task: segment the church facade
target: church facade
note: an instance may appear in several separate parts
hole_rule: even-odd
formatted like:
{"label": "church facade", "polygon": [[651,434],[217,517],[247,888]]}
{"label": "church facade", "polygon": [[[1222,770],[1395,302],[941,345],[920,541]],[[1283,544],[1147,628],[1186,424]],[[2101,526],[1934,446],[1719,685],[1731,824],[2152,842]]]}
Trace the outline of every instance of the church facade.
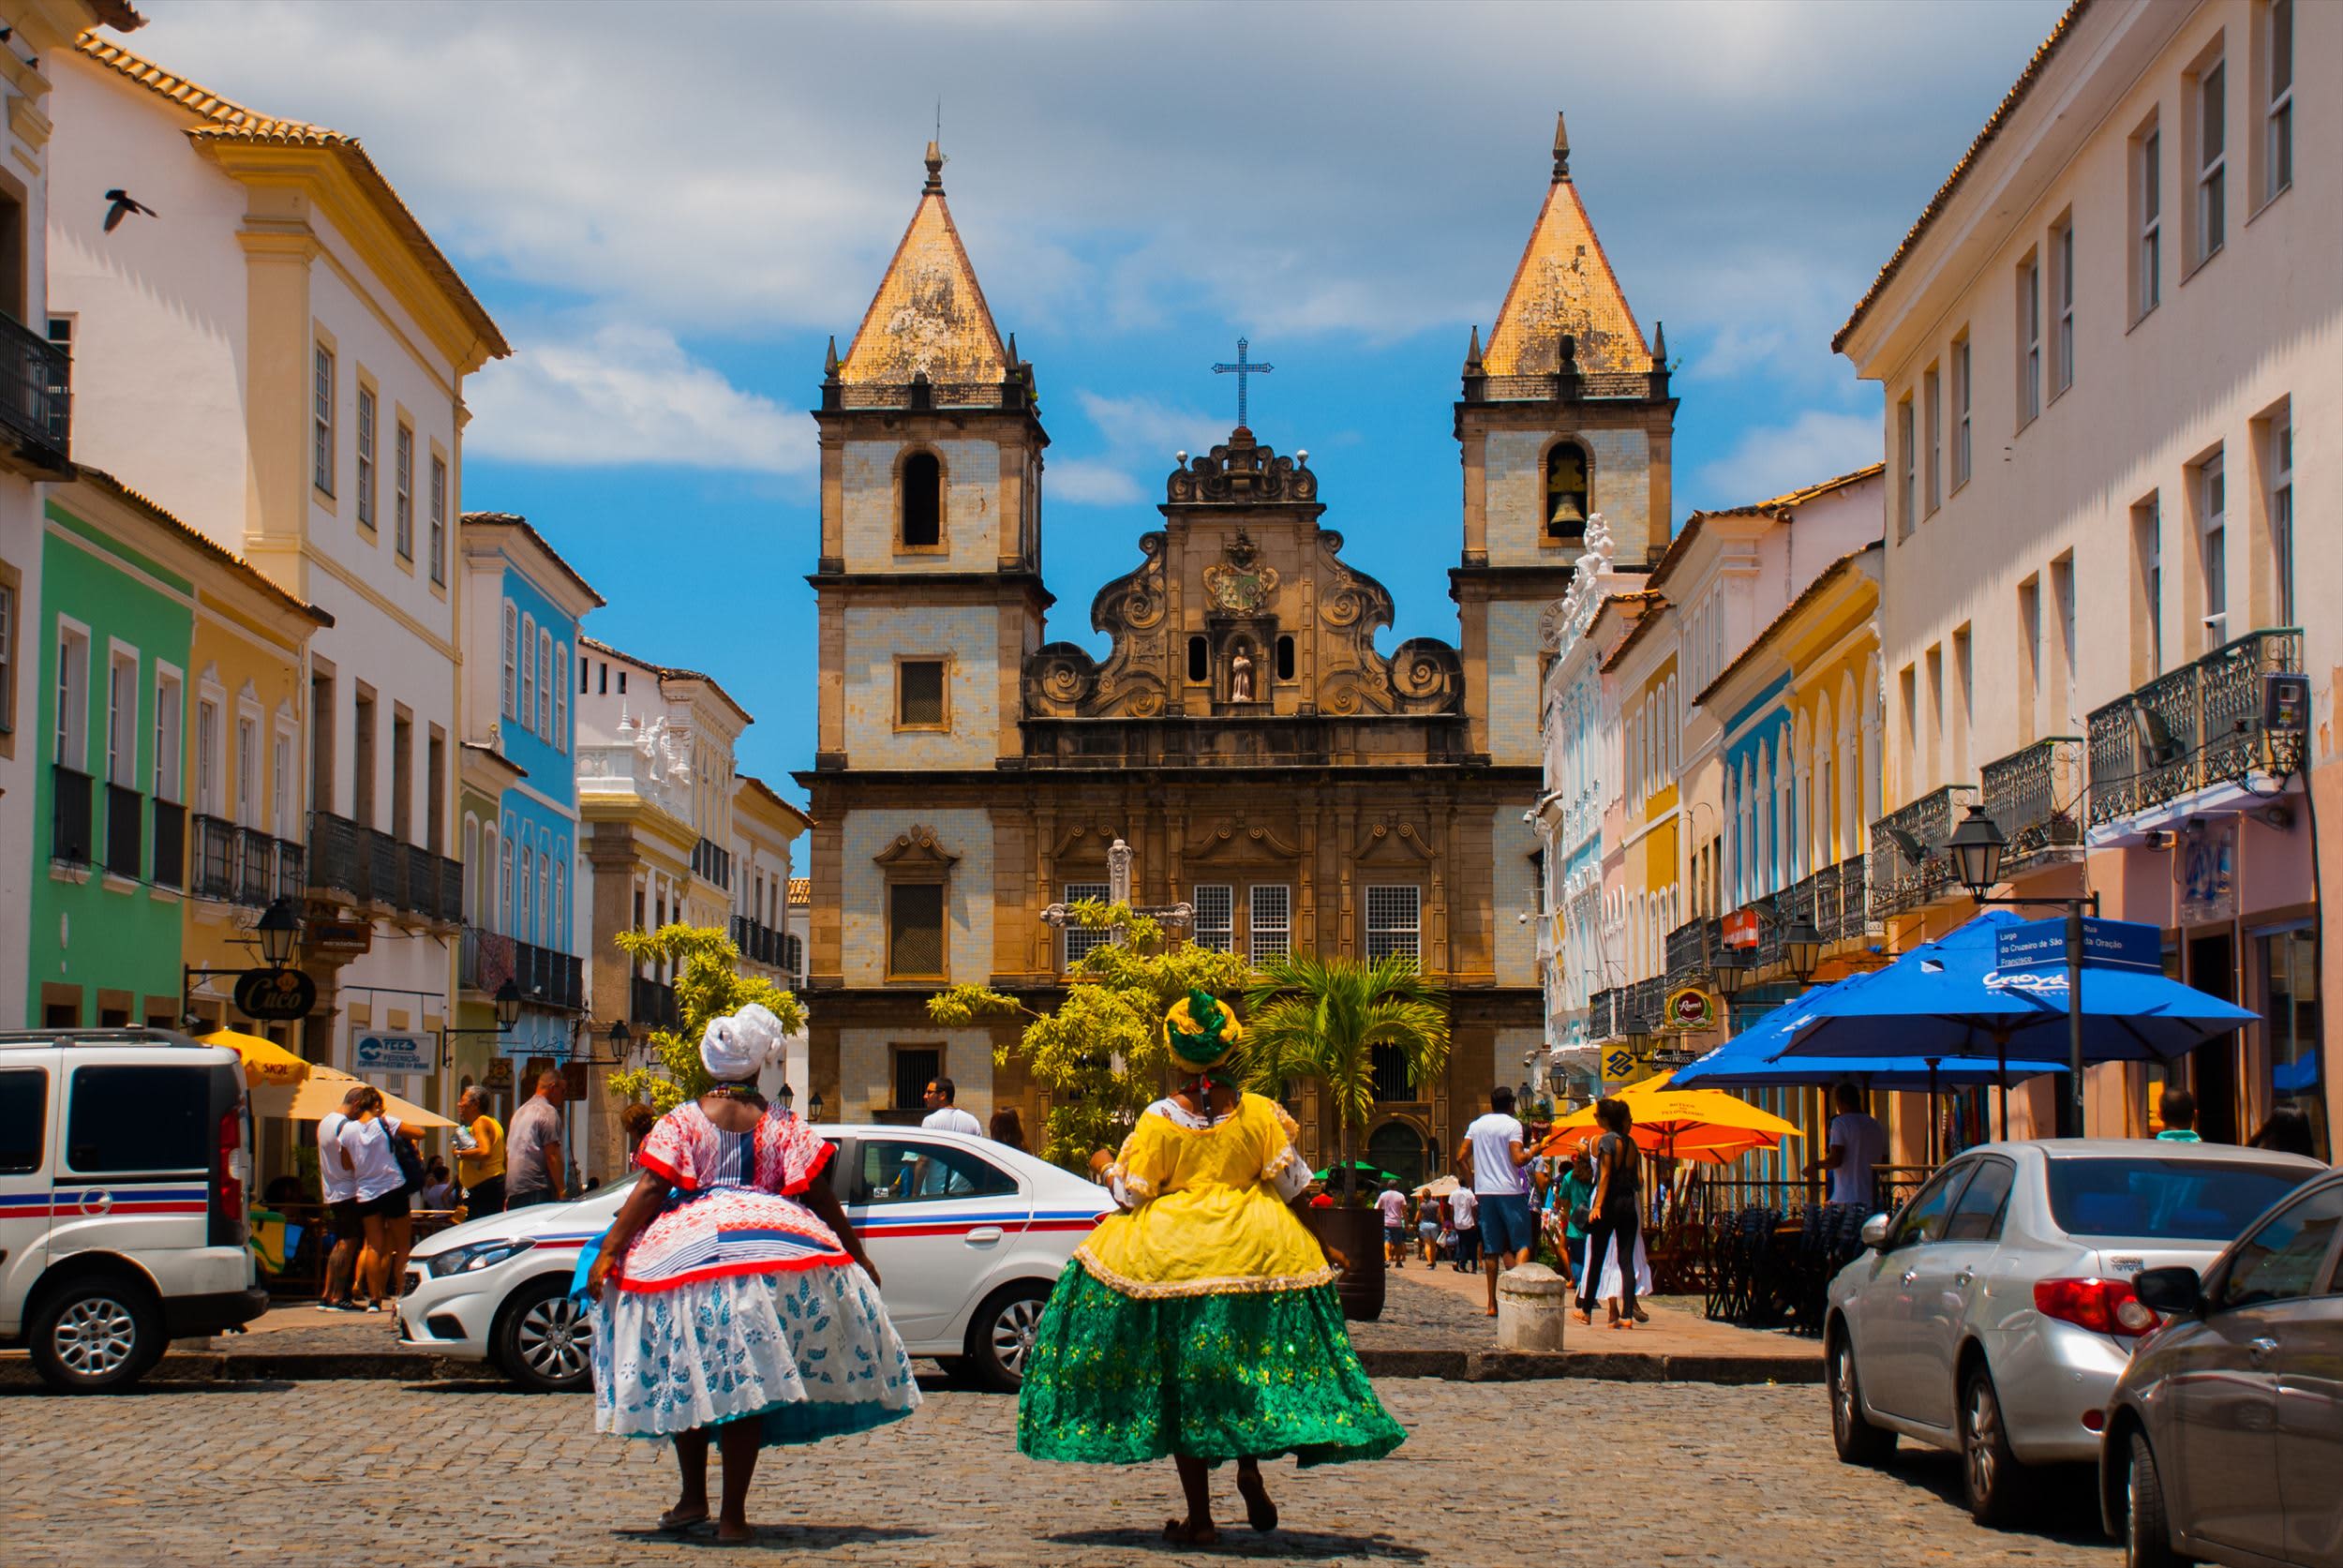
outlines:
{"label": "church facade", "polygon": [[[1460,635],[1376,646],[1395,610],[1389,589],[1351,562],[1328,517],[1344,478],[1272,449],[1244,426],[1166,474],[1158,521],[1133,530],[1131,570],[1097,590],[1088,616],[1107,652],[1046,636],[1040,509],[1047,437],[1036,408],[1034,369],[997,331],[946,203],[935,148],[911,224],[847,352],[828,354],[820,404],[819,747],[805,784],[814,822],[808,951],[811,1086],[836,1118],[883,1121],[915,1114],[927,1079],[946,1073],[977,1115],[1014,1105],[1033,1128],[1047,1107],[1037,1087],[993,1055],[1016,1025],[942,1031],[928,1022],[924,1002],[944,983],[981,981],[1046,1008],[1093,934],[1045,921],[1050,905],[1107,894],[1111,846],[1127,844],[1133,903],[1193,908],[1192,939],[1255,957],[1281,951],[1411,956],[1450,992],[1454,1050],[1436,1082],[1380,1079],[1367,1157],[1400,1172],[1435,1173],[1494,1083],[1517,1083],[1545,1040],[1538,949],[1545,908],[1532,813],[1540,791],[1539,688],[1559,600],[1600,509],[1624,559],[1645,559],[1666,538],[1671,400],[1662,351],[1643,336],[1587,220],[1559,129],[1548,195],[1485,349],[1475,328],[1454,418],[1464,474],[1461,528],[1449,573]],[[1306,1085],[1295,1106],[1315,1157],[1334,1148],[1336,1128]]]}

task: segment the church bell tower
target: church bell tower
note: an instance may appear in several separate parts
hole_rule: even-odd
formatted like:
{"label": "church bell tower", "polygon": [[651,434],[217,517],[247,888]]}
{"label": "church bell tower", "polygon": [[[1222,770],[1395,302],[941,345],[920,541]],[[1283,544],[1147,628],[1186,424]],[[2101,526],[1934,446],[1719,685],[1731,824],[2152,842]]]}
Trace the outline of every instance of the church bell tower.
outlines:
{"label": "church bell tower", "polygon": [[1588,518],[1603,513],[1624,564],[1655,560],[1668,542],[1673,414],[1664,334],[1647,341],[1603,250],[1571,172],[1566,127],[1558,113],[1550,187],[1486,343],[1473,328],[1454,417],[1463,468],[1463,552],[1451,587],[1459,605],[1466,666],[1487,671],[1467,690],[1474,742],[1498,765],[1540,761],[1541,611],[1562,594],[1585,548]]}

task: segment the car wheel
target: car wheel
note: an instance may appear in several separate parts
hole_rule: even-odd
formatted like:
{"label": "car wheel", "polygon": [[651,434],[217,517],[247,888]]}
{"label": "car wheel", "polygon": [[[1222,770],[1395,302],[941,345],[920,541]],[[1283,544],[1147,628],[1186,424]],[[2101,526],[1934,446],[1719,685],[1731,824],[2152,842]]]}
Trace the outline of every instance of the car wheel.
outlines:
{"label": "car wheel", "polygon": [[525,1387],[543,1392],[572,1392],[586,1388],[590,1381],[591,1319],[584,1307],[568,1293],[568,1276],[558,1276],[531,1281],[519,1288],[501,1312],[493,1348],[498,1364],[510,1379]]}
{"label": "car wheel", "polygon": [[986,1299],[973,1318],[968,1332],[964,1371],[980,1386],[1002,1392],[1017,1392],[1022,1386],[1023,1371],[1051,1288],[1046,1282],[1027,1281],[1004,1288]]}
{"label": "car wheel", "polygon": [[1895,1454],[1897,1439],[1894,1431],[1873,1425],[1865,1416],[1850,1337],[1843,1328],[1833,1343],[1827,1365],[1827,1383],[1830,1403],[1834,1446],[1839,1458],[1844,1463],[1874,1468],[1885,1465]]}
{"label": "car wheel", "polygon": [[30,1325],[28,1347],[37,1373],[52,1391],[73,1394],[107,1392],[132,1385],[153,1367],[166,1350],[159,1311],[150,1292],[124,1279],[105,1276],[71,1282],[46,1298]]}
{"label": "car wheel", "polygon": [[1989,1371],[1980,1361],[1967,1375],[1961,1402],[1960,1429],[1964,1493],[1974,1518],[1981,1525],[1997,1526],[2009,1523],[2022,1511],[2027,1476],[2008,1444],[2005,1414]]}
{"label": "car wheel", "polygon": [[2160,1479],[2151,1447],[2144,1434],[2135,1431],[2129,1438],[2124,1480],[2125,1491],[2124,1540],[2127,1568],[2175,1568],[2188,1561],[2174,1552]]}

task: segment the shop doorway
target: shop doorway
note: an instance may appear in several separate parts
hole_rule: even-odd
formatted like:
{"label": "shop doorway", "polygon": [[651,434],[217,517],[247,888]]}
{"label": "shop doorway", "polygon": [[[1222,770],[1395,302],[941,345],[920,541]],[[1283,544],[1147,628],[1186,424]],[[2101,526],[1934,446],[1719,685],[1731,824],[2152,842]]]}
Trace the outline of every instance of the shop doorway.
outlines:
{"label": "shop doorway", "polygon": [[1401,1121],[1390,1121],[1374,1129],[1368,1137],[1364,1157],[1369,1163],[1398,1176],[1408,1190],[1427,1182],[1431,1162],[1427,1139],[1412,1126]]}
{"label": "shop doorway", "polygon": [[[2198,1107],[2198,1131],[2206,1142],[2234,1144],[2240,1141],[2238,1123],[2238,1040],[2232,1036],[2206,1044],[2191,1053],[2192,1085]],[[2187,984],[2230,1003],[2237,1000],[2233,936],[2224,930],[2187,938]]]}

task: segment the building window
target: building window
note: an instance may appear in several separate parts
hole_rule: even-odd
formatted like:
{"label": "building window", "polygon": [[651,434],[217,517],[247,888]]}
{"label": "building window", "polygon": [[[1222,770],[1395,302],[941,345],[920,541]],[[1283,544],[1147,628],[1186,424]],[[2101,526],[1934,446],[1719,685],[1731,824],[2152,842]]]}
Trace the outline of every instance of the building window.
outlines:
{"label": "building window", "polygon": [[2291,475],[2291,427],[2290,411],[2274,420],[2271,432],[2272,482],[2268,511],[2272,541],[2276,617],[2279,626],[2296,625],[2295,562]]}
{"label": "building window", "polygon": [[1276,679],[1281,681],[1289,681],[1295,679],[1296,665],[1295,639],[1291,634],[1279,635],[1276,641]]}
{"label": "building window", "polygon": [[2268,98],[2265,112],[2264,156],[2265,159],[2264,201],[2273,200],[2291,184],[2291,112],[2293,46],[2292,32],[2293,0],[2270,0],[2266,15]]}
{"label": "building window", "polygon": [[1917,468],[1918,458],[1915,408],[1912,398],[1908,396],[1899,401],[1897,408],[1897,455],[1899,522],[1902,533],[1909,535],[1917,521]]}
{"label": "building window", "polygon": [[2202,71],[2196,84],[2197,124],[2196,230],[2195,261],[2200,265],[2219,251],[2225,241],[2225,68],[2218,60]]}
{"label": "building window", "polygon": [[1415,886],[1370,886],[1366,889],[1366,954],[1370,961],[1395,955],[1420,964],[1420,920],[1421,889]]}
{"label": "building window", "polygon": [[2160,302],[2161,276],[2161,175],[2160,131],[2152,126],[2136,141],[2135,163],[2135,210],[2138,216],[2135,244],[2135,320],[2154,310]]}
{"label": "building window", "polygon": [[519,846],[517,858],[518,874],[515,886],[516,919],[514,933],[523,941],[536,945],[533,901],[534,878],[536,867],[534,851],[530,844],[524,843]]}
{"label": "building window", "polygon": [[1194,911],[1192,936],[1197,947],[1221,952],[1233,951],[1233,888],[1229,885],[1199,885],[1192,889],[1190,902]]}
{"label": "building window", "polygon": [[939,459],[932,453],[915,452],[905,459],[902,472],[902,545],[908,550],[932,550],[941,548],[943,475]]}
{"label": "building window", "polygon": [[570,650],[565,643],[558,648],[558,667],[560,679],[555,688],[556,695],[551,740],[558,751],[565,753],[569,750],[569,688]]}
{"label": "building window", "polygon": [[2199,515],[2203,590],[2203,617],[2208,634],[2216,644],[2227,641],[2226,552],[2226,483],[2222,454],[2216,453],[2201,465],[2198,472]]}
{"label": "building window", "polygon": [[235,737],[235,820],[240,827],[258,827],[256,777],[258,767],[259,721],[256,717],[240,714],[237,720]]}
{"label": "building window", "polygon": [[376,527],[376,438],[377,395],[374,389],[362,383],[357,394],[356,459],[357,463],[357,515],[359,525],[372,531]]}
{"label": "building window", "polygon": [[502,607],[503,622],[502,713],[507,719],[516,718],[518,612],[512,601],[505,600]]}
{"label": "building window", "polygon": [[1256,885],[1248,890],[1249,918],[1249,957],[1257,965],[1267,959],[1287,956],[1291,949],[1291,888],[1284,885]]}
{"label": "building window", "polygon": [[1923,380],[1923,408],[1927,442],[1925,464],[1926,507],[1928,515],[1933,515],[1941,505],[1943,491],[1942,443],[1942,408],[1939,370],[1932,365],[1925,373]]}
{"label": "building window", "polygon": [[216,702],[207,698],[199,701],[197,715],[196,756],[197,775],[197,808],[200,814],[217,816],[221,798],[219,781],[219,709]]}
{"label": "building window", "polygon": [[12,736],[15,728],[14,696],[18,667],[16,653],[16,635],[19,618],[18,580],[12,573],[4,580],[0,580],[0,736]]}
{"label": "building window", "polygon": [[2019,267],[2017,312],[2019,326],[2019,428],[2022,429],[2039,415],[2041,405],[2041,283],[2038,259],[2030,255]]}
{"label": "building window", "polygon": [[402,422],[396,426],[395,434],[394,495],[395,539],[402,542],[399,553],[412,560],[412,470],[413,438],[411,427]]}
{"label": "building window", "polygon": [[936,1045],[898,1045],[892,1047],[893,1109],[908,1113],[924,1109],[924,1095],[927,1085],[943,1075],[944,1049]]}
{"label": "building window", "polygon": [[[1062,967],[1070,971],[1083,956],[1112,938],[1112,930],[1106,928],[1083,928],[1069,922],[1062,928]],[[1111,894],[1111,885],[1101,882],[1073,882],[1063,885],[1063,903],[1069,906],[1082,901],[1106,902]]]}
{"label": "building window", "polygon": [[1187,639],[1186,661],[1187,679],[1192,683],[1205,683],[1209,678],[1209,649],[1207,639],[1201,635],[1192,635]]}
{"label": "building window", "polygon": [[436,584],[444,584],[445,574],[447,463],[435,455],[430,463],[428,567],[430,580]]}
{"label": "building window", "polygon": [[2160,493],[2153,493],[2132,508],[2135,553],[2139,565],[2140,599],[2137,608],[2137,623],[2140,633],[2134,645],[2145,661],[2144,669],[2135,669],[2135,685],[2164,670],[2163,643],[2161,629],[2161,576]]}
{"label": "building window", "polygon": [[334,457],[335,354],[321,344],[315,346],[313,374],[313,485],[329,498],[334,494],[335,475]]}
{"label": "building window", "polygon": [[2075,258],[2073,227],[2070,220],[2062,222],[2053,232],[2052,246],[2055,306],[2052,396],[2061,394],[2073,384],[2075,374]]}
{"label": "building window", "polygon": [[898,728],[907,730],[941,730],[947,726],[945,661],[937,659],[903,659],[898,661]]}
{"label": "building window", "polygon": [[1573,441],[1560,441],[1547,454],[1545,535],[1549,543],[1584,543],[1589,511],[1590,494],[1588,458],[1585,450]]}
{"label": "building window", "polygon": [[888,884],[888,938],[887,973],[890,978],[945,978],[945,885],[939,882]]}
{"label": "building window", "polygon": [[2310,1100],[2319,1091],[2319,1052],[2321,1024],[2315,932],[2306,927],[2258,936],[2266,993],[2261,1010],[2266,1021],[2271,1099],[2277,1103]]}
{"label": "building window", "polygon": [[520,674],[518,723],[526,729],[535,730],[537,670],[536,650],[538,642],[533,616],[524,613],[521,618],[519,635]]}
{"label": "building window", "polygon": [[1951,489],[1957,491],[1969,480],[1972,470],[1972,449],[1971,427],[1973,390],[1973,376],[1970,340],[1965,334],[1954,341],[1952,349],[1952,366],[1954,418]]}
{"label": "building window", "polygon": [[553,655],[553,639],[549,631],[541,628],[538,635],[537,681],[537,703],[534,728],[539,738],[550,743],[553,731],[553,694],[557,687],[565,685],[565,681],[557,681]]}
{"label": "building window", "polygon": [[181,758],[184,720],[184,691],[180,677],[166,671],[157,673],[157,683],[152,794],[158,799],[176,802],[182,799]]}
{"label": "building window", "polygon": [[135,787],[135,742],[139,725],[137,706],[139,662],[135,653],[115,652],[110,660],[109,675],[106,779],[109,784]]}
{"label": "building window", "polygon": [[1414,1102],[1420,1098],[1410,1075],[1406,1052],[1397,1046],[1379,1043],[1370,1048],[1370,1065],[1374,1099],[1379,1102]]}
{"label": "building window", "polygon": [[292,737],[281,728],[275,736],[271,781],[272,801],[272,832],[279,838],[290,838],[292,829],[290,792],[291,778]]}

